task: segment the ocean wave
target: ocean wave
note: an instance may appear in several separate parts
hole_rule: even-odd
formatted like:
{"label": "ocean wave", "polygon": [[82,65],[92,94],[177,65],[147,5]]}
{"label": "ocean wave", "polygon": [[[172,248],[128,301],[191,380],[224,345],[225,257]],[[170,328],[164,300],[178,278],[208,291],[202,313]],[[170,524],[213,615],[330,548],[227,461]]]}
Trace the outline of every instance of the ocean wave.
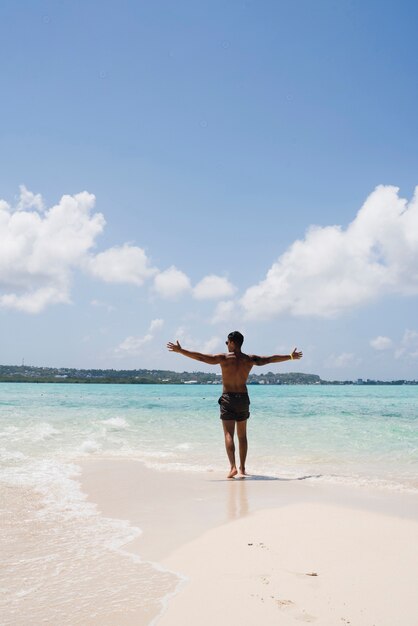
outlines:
{"label": "ocean wave", "polygon": [[9,450],[3,447],[4,448],[0,448],[0,459],[3,461],[19,461],[23,460],[28,457],[26,457],[22,452]]}
{"label": "ocean wave", "polygon": [[[24,617],[29,611],[35,622],[59,623],[65,625],[87,623],[93,607],[98,617],[110,610],[138,609],[149,615],[152,595],[153,614],[161,610],[167,597],[177,588],[181,577],[163,567],[141,559],[139,555],[126,550],[125,546],[142,534],[141,529],[127,521],[102,516],[81,490],[79,479],[81,468],[74,464],[49,459],[29,462],[2,472],[3,492],[7,501],[4,533],[9,533],[11,545],[19,538],[18,546],[2,554],[2,572],[0,586],[6,591],[0,600],[3,624],[24,623]],[[59,600],[51,605],[50,597],[59,590]],[[102,602],[104,591],[107,602]],[[115,586],[114,579],[121,581]]]}
{"label": "ocean wave", "polygon": [[129,424],[128,423],[124,418],[120,417],[113,417],[115,418],[110,418],[102,421],[101,423],[111,427],[116,430],[129,428]]}
{"label": "ocean wave", "polygon": [[185,443],[178,444],[178,445],[174,447],[179,450],[189,450],[192,446],[192,444],[187,442],[183,442]]}
{"label": "ocean wave", "polygon": [[38,442],[48,439],[60,433],[55,427],[50,424],[46,422],[42,422],[37,424],[30,429],[31,430],[30,435],[33,441]]}
{"label": "ocean wave", "polygon": [[79,447],[79,451],[83,453],[94,453],[100,451],[102,447],[101,444],[94,440],[86,440],[81,443]]}

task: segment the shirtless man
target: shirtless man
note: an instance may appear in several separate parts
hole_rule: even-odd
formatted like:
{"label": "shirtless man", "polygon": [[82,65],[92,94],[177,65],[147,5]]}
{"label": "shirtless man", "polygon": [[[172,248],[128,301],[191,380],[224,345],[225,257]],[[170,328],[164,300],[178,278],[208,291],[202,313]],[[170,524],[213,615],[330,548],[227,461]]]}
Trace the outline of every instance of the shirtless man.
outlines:
{"label": "shirtless man", "polygon": [[225,446],[231,468],[227,477],[232,479],[237,475],[238,471],[236,466],[234,436],[236,422],[239,445],[240,466],[239,470],[242,477],[246,476],[245,464],[248,446],[246,432],[247,420],[250,416],[249,409],[250,402],[246,384],[250,371],[254,365],[259,366],[291,360],[297,360],[302,358],[302,352],[297,352],[297,348],[289,355],[258,356],[245,354],[240,350],[244,339],[243,335],[237,330],[230,333],[226,342],[228,353],[209,355],[183,349],[177,340],[176,344],[169,342],[167,346],[168,350],[182,354],[187,357],[213,365],[220,364],[222,373],[223,393],[218,402],[220,406],[220,417],[222,421],[225,439]]}

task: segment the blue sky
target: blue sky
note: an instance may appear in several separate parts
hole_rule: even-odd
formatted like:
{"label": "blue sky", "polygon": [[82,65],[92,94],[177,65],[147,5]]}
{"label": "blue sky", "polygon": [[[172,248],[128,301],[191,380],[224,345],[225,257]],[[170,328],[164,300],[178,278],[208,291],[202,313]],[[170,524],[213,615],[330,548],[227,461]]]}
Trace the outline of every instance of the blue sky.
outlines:
{"label": "blue sky", "polygon": [[418,378],[418,204],[414,189],[418,185],[416,4],[411,2],[302,1],[158,2],[4,2],[0,6],[1,145],[0,158],[0,363],[86,367],[200,369],[200,364],[166,352],[165,343],[178,337],[187,348],[222,352],[226,333],[236,328],[245,333],[248,353],[286,353],[296,346],[304,351],[304,361],[268,369],[317,373],[326,378]]}

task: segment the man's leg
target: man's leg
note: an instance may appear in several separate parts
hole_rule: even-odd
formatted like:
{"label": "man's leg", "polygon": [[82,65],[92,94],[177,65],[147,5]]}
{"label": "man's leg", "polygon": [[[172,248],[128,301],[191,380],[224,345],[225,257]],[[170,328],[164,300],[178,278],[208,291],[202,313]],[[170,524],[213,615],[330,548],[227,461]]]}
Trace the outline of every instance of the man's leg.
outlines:
{"label": "man's leg", "polygon": [[237,471],[235,459],[235,446],[234,442],[235,422],[234,420],[222,420],[223,427],[225,439],[225,444],[226,450],[228,457],[230,463],[231,469],[227,477],[232,478],[238,473]]}
{"label": "man's leg", "polygon": [[246,458],[247,454],[248,446],[246,431],[247,425],[247,420],[237,421],[237,433],[239,441],[240,468],[240,472],[243,476],[246,474],[245,467]]}

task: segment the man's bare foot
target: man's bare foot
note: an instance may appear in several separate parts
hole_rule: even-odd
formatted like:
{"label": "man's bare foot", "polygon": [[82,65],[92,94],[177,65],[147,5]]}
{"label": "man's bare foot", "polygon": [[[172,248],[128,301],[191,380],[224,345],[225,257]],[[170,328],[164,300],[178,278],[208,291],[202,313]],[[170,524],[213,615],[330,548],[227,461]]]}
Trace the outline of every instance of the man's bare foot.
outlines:
{"label": "man's bare foot", "polygon": [[243,477],[248,475],[245,469],[246,468],[240,467],[239,470],[241,476],[243,476]]}
{"label": "man's bare foot", "polygon": [[229,473],[227,477],[228,479],[230,478],[234,478],[238,471],[236,467],[233,467]]}

